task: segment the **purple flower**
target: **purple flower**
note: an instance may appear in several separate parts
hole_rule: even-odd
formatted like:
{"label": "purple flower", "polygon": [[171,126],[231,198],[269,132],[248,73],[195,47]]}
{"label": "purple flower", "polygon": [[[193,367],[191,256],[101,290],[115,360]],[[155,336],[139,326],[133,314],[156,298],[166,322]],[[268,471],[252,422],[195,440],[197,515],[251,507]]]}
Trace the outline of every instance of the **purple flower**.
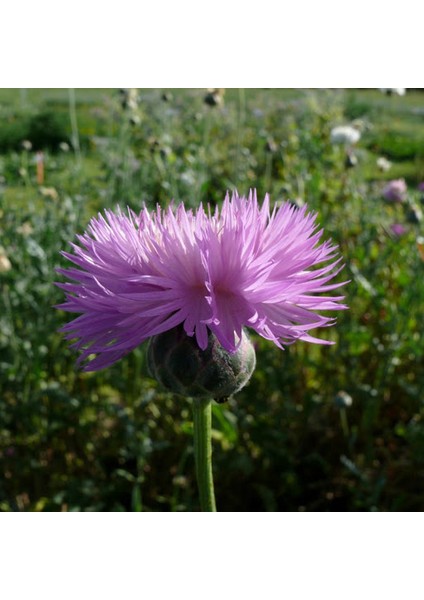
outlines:
{"label": "purple flower", "polygon": [[68,339],[78,339],[71,345],[81,352],[78,362],[86,362],[84,369],[88,371],[101,369],[114,363],[150,337],[182,325],[188,336],[193,336],[201,350],[207,348],[209,331],[215,334],[220,344],[230,353],[236,352],[242,338],[242,327],[249,327],[281,348],[297,340],[326,344],[332,343],[310,336],[309,329],[334,325],[334,319],[320,315],[314,311],[348,308],[340,302],[345,297],[318,295],[339,288],[343,283],[327,283],[342,269],[336,246],[329,241],[319,244],[323,231],[317,227],[315,214],[307,213],[307,207],[297,208],[286,202],[270,211],[268,194],[260,208],[254,191],[248,198],[227,195],[221,209],[205,210],[202,205],[194,212],[181,205],[163,210],[159,207],[151,213],[145,207],[139,214],[107,211],[91,221],[85,234],[77,237],[79,244],[73,244],[73,254],[62,252],[76,267],[57,270],[75,283],[58,284],[66,292],[66,302],[57,307],[81,315],[62,328]]}
{"label": "purple flower", "polygon": [[390,228],[391,232],[397,237],[399,237],[403,235],[407,232],[407,228],[402,224],[398,223],[395,223],[390,226]]}
{"label": "purple flower", "polygon": [[418,185],[418,190],[422,192],[424,192],[424,182],[420,182]]}
{"label": "purple flower", "polygon": [[393,202],[401,202],[405,201],[406,197],[407,190],[407,186],[404,179],[399,179],[390,181],[385,187],[382,192],[383,197],[387,200]]}

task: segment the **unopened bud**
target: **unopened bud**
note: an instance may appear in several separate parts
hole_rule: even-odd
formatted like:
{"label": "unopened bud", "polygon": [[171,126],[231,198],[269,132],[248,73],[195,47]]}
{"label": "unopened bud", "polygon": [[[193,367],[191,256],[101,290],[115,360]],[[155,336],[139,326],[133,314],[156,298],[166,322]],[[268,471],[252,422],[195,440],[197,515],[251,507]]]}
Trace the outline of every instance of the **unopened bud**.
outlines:
{"label": "unopened bud", "polygon": [[181,395],[202,399],[213,398],[218,402],[223,402],[230,396],[239,391],[247,384],[255,368],[256,360],[254,348],[247,335],[243,331],[241,343],[237,351],[232,354],[225,350],[214,335],[210,333],[208,346],[204,351],[200,349],[194,337],[189,337],[181,326],[150,338],[147,355],[149,371],[168,390]]}
{"label": "unopened bud", "polygon": [[334,403],[336,407],[341,408],[346,408],[351,406],[353,402],[353,400],[351,396],[346,392],[342,390],[341,389],[336,395],[334,399]]}
{"label": "unopened bud", "polygon": [[348,153],[346,156],[345,161],[345,168],[349,169],[354,167],[358,164],[358,160],[356,155],[352,153]]}

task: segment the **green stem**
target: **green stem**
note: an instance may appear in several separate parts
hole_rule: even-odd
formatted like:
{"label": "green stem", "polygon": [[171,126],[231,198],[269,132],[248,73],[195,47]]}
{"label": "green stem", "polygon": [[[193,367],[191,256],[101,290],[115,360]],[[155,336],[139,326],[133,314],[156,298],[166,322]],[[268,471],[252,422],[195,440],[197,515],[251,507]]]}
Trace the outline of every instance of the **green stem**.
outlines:
{"label": "green stem", "polygon": [[343,407],[340,410],[340,417],[342,429],[343,433],[346,438],[349,438],[350,432],[349,433],[349,428],[346,411]]}
{"label": "green stem", "polygon": [[245,112],[245,90],[241,88],[239,90],[238,114],[237,117],[237,133],[236,137],[237,141],[236,155],[234,173],[235,182],[236,188],[239,184],[239,178],[240,156],[241,152],[242,130],[244,124]]}
{"label": "green stem", "polygon": [[211,421],[211,400],[201,400],[193,399],[194,442],[196,473],[200,499],[201,510],[205,512],[216,512],[212,467]]}
{"label": "green stem", "polygon": [[69,110],[71,126],[72,133],[71,136],[72,145],[76,157],[78,168],[82,167],[81,166],[81,155],[79,135],[78,129],[76,108],[75,89],[69,87],[68,91],[69,101]]}

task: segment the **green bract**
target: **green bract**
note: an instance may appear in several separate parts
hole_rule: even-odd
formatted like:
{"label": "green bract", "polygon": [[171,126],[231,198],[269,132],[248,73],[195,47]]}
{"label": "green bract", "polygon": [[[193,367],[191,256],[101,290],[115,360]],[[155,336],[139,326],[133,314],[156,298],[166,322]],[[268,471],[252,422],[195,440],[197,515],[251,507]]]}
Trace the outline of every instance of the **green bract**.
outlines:
{"label": "green bract", "polygon": [[209,334],[209,342],[206,350],[202,351],[193,337],[189,337],[181,326],[150,338],[148,349],[148,366],[151,373],[166,389],[178,394],[201,399],[212,398],[223,401],[231,395],[239,391],[247,384],[255,368],[256,360],[254,348],[248,336],[243,331],[241,344],[235,353],[230,353],[223,348],[213,334]]}

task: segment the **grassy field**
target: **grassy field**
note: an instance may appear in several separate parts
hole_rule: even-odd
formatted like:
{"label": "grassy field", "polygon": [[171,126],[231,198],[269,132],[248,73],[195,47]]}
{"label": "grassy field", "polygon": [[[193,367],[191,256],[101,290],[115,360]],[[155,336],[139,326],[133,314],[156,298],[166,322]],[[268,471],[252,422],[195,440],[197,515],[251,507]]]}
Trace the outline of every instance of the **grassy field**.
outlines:
{"label": "grassy field", "polygon": [[[75,356],[57,331],[70,317],[52,307],[63,300],[55,270],[65,262],[60,253],[85,228],[91,216],[106,208],[168,205],[172,199],[193,207],[201,203],[220,204],[227,190],[257,188],[259,198],[270,192],[272,201],[306,202],[318,215],[326,236],[338,243],[346,265],[338,280],[350,279],[346,291],[349,310],[339,315],[337,324],[322,334],[337,343],[329,347],[298,343],[283,351],[256,336],[257,367],[250,384],[226,404],[213,406],[214,473],[218,509],[222,511],[420,511],[424,509],[424,346],[421,321],[424,303],[424,236],[422,214],[424,195],[417,187],[424,179],[424,93],[409,90],[405,96],[386,96],[378,90],[249,89],[227,90],[216,106],[205,104],[206,90],[139,90],[131,102],[117,90],[24,90],[0,89],[0,511],[199,511],[194,469],[190,402],[165,392],[148,376],[143,346],[112,367],[97,373],[82,373],[75,368]],[[330,143],[332,127],[353,124],[362,134],[349,156],[345,148]],[[404,202],[385,202],[382,192],[387,181],[404,177],[408,189]],[[383,156],[391,162],[390,170],[382,171],[376,163]],[[37,175],[37,155],[43,151],[43,176]]]}

